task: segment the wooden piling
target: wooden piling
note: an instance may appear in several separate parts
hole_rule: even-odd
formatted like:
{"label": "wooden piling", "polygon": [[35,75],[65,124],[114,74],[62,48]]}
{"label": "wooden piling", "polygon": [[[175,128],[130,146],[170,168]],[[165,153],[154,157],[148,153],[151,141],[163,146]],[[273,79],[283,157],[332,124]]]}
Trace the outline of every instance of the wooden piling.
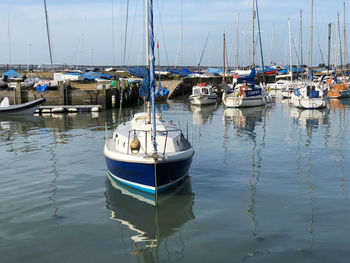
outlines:
{"label": "wooden piling", "polygon": [[60,96],[59,97],[59,105],[66,105],[66,95],[64,83],[61,81],[58,82],[59,92]]}
{"label": "wooden piling", "polygon": [[16,104],[21,104],[22,102],[22,95],[21,84],[22,83],[18,82],[16,84],[15,94],[15,98],[14,99]]}

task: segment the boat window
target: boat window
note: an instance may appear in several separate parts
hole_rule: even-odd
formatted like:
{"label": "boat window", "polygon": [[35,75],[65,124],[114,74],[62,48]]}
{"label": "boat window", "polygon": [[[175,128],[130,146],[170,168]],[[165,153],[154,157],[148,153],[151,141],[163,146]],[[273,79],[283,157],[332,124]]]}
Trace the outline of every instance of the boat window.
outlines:
{"label": "boat window", "polygon": [[203,88],[202,91],[204,94],[209,94],[208,88]]}
{"label": "boat window", "polygon": [[193,95],[199,95],[200,93],[200,89],[196,88],[198,89],[194,89],[193,91]]}

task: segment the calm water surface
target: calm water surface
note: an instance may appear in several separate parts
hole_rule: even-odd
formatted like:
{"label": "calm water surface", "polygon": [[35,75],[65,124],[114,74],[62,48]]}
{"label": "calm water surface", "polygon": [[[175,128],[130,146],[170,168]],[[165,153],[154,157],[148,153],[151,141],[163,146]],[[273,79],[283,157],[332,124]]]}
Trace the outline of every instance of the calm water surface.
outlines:
{"label": "calm water surface", "polygon": [[216,262],[350,262],[350,208],[349,203],[350,149],[349,145],[350,127],[350,101],[333,101],[327,110],[315,111],[299,111],[279,99],[269,107],[245,109],[226,109],[221,105],[202,108],[191,107],[186,100],[177,99],[156,107],[163,112],[164,118],[179,123],[194,145],[195,153],[188,180],[172,191],[161,196],[160,206],[156,208],[137,198],[127,189],[111,183],[108,178],[103,154],[105,122],[110,129],[119,120],[128,119],[132,110],[141,111],[143,107],[124,110],[120,116],[118,111],[107,111],[94,115],[90,113],[10,119],[0,118],[0,262]]}

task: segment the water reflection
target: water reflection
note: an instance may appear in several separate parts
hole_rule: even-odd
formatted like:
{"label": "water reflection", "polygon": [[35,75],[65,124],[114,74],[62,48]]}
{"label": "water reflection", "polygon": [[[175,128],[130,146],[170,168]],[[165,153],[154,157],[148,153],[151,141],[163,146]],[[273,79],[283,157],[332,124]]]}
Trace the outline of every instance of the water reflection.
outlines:
{"label": "water reflection", "polygon": [[15,152],[30,152],[39,150],[42,147],[46,147],[52,143],[47,141],[45,145],[40,145],[43,143],[43,139],[47,139],[48,136],[53,137],[55,144],[67,144],[72,135],[66,132],[70,130],[75,130],[83,128],[85,129],[91,127],[95,130],[103,130],[105,120],[107,115],[111,114],[108,112],[99,115],[96,119],[91,113],[85,112],[87,113],[79,113],[74,115],[64,114],[53,114],[38,116],[0,116],[0,144],[9,146],[8,151]]}
{"label": "water reflection", "polygon": [[215,105],[211,105],[201,106],[203,107],[198,106],[190,105],[190,109],[193,115],[193,122],[194,124],[199,126],[212,122],[214,112],[216,111],[218,107],[217,104],[213,104]]}
{"label": "water reflection", "polygon": [[234,128],[238,134],[247,134],[251,140],[256,138],[255,128],[258,123],[265,123],[265,118],[270,108],[263,106],[261,107],[241,108],[225,108],[223,113],[223,117],[224,123],[226,130],[232,123]]}
{"label": "water reflection", "polygon": [[[329,122],[328,117],[329,113],[327,109],[311,110],[298,109],[294,107],[290,107],[290,112],[292,123],[290,126],[294,131],[290,131],[290,133],[296,133],[296,154],[297,176],[301,181],[306,180],[307,191],[309,200],[310,212],[308,226],[308,232],[311,237],[310,249],[314,246],[315,238],[314,228],[315,214],[314,195],[315,187],[312,176],[313,166],[312,162],[313,156],[313,145],[318,143],[312,141],[314,133],[321,126],[327,126]],[[302,169],[305,164],[306,168],[306,174]],[[306,146],[306,151],[302,148]]]}
{"label": "water reflection", "polygon": [[[121,185],[108,176],[106,183],[106,207],[111,213],[111,219],[118,221],[128,228],[126,238],[125,245],[130,244],[131,254],[137,257],[137,261],[141,257],[146,262],[151,262],[158,261],[161,254],[165,253],[169,261],[170,257],[175,258],[183,259],[185,245],[181,235],[181,227],[187,222],[195,218],[192,210],[194,203],[194,195],[192,192],[190,179],[189,177],[177,187],[174,189],[158,195],[158,204],[156,207],[152,196],[138,192],[126,186]],[[172,252],[168,249],[167,245],[170,238],[175,239],[181,244],[179,247],[180,251],[176,251]],[[123,235],[124,236],[123,228],[121,228]]]}
{"label": "water reflection", "polygon": [[[224,142],[227,142],[228,138],[228,133],[230,125],[232,124],[236,132],[239,136],[244,135],[248,136],[251,147],[251,168],[249,184],[250,198],[247,210],[250,216],[253,225],[253,229],[251,233],[254,239],[260,240],[264,239],[258,228],[258,223],[255,206],[256,204],[256,189],[260,180],[262,167],[263,154],[262,152],[265,146],[266,128],[266,119],[267,113],[270,109],[267,107],[254,107],[250,108],[245,108],[241,109],[229,108],[225,108],[223,115],[225,130]],[[258,253],[262,253],[262,250]]]}
{"label": "water reflection", "polygon": [[330,101],[329,105],[330,110],[329,119],[329,125],[326,126],[327,135],[325,137],[325,145],[330,151],[330,153],[339,171],[340,179],[340,188],[345,194],[346,181],[344,175],[344,168],[343,164],[344,160],[344,146],[346,142],[346,137],[347,115],[346,117],[347,110],[350,106],[350,99],[343,99],[341,100],[335,99]]}
{"label": "water reflection", "polygon": [[328,110],[326,109],[318,109],[312,110],[302,109],[298,109],[294,107],[290,107],[290,114],[292,119],[294,120],[295,124],[299,124],[301,127],[305,127],[307,129],[311,131],[312,129],[317,128],[321,125],[326,124],[328,115]]}

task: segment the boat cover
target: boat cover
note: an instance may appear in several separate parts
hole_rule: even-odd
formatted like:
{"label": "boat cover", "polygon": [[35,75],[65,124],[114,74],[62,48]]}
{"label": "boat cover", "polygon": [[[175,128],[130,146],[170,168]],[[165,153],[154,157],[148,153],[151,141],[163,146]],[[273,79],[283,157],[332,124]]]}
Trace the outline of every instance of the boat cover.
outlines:
{"label": "boat cover", "polygon": [[237,79],[237,83],[242,83],[247,82],[253,84],[254,84],[255,76],[255,69],[253,68],[250,73],[247,77],[241,77]]}
{"label": "boat cover", "polygon": [[12,78],[21,77],[21,75],[19,73],[12,69],[9,70],[9,71],[2,73],[2,76],[7,76],[8,78]]}
{"label": "boat cover", "polygon": [[182,77],[186,77],[190,75],[196,73],[191,71],[190,71],[187,69],[183,67],[183,68],[179,70],[167,68],[166,70],[172,73],[173,74],[180,75]]}
{"label": "boat cover", "polygon": [[48,86],[46,83],[45,85],[41,85],[43,86],[39,85],[36,87],[36,91],[44,91],[48,90]]}
{"label": "boat cover", "polygon": [[144,78],[148,75],[148,72],[146,68],[140,67],[133,67],[135,68],[131,68],[127,71],[132,75],[137,77]]}
{"label": "boat cover", "polygon": [[150,93],[149,88],[149,78],[148,73],[144,78],[139,89],[139,94],[141,97],[145,97],[148,98],[147,101],[149,101],[149,93]]}
{"label": "boat cover", "polygon": [[0,105],[0,107],[9,107],[10,105],[8,97],[5,97],[2,101]]}
{"label": "boat cover", "polygon": [[208,74],[209,73],[216,75],[220,75],[218,74],[223,73],[223,70],[215,68],[208,68],[205,70]]}

